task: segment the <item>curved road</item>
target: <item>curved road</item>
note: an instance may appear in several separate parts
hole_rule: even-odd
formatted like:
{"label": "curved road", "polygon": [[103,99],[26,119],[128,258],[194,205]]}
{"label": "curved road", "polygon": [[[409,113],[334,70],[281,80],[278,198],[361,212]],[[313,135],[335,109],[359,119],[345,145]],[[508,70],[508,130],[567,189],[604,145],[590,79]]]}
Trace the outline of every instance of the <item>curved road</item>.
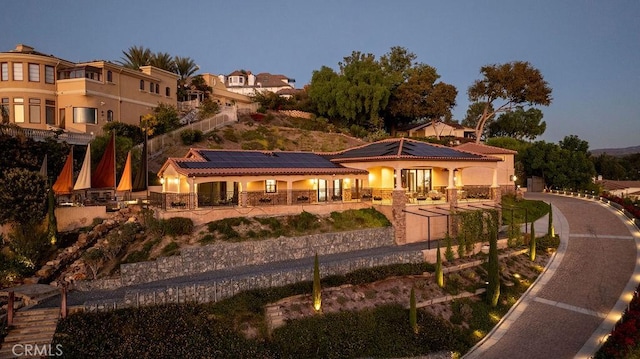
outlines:
{"label": "curved road", "polygon": [[[637,263],[640,234],[620,212],[609,206],[596,201],[559,195],[536,193],[527,193],[527,199],[543,200],[553,205],[554,226],[561,239],[560,247],[546,270],[528,291],[486,338],[467,354],[463,358],[590,358],[598,348],[602,340],[610,331],[629,301],[640,279],[640,267]],[[542,228],[536,227],[536,233],[547,233],[546,223],[539,222]]]}

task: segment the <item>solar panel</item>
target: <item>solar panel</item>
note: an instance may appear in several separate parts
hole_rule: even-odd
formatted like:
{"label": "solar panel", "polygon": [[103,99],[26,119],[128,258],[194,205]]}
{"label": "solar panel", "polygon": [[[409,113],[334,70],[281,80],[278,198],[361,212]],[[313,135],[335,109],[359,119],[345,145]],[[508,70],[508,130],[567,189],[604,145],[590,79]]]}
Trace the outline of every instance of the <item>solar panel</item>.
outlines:
{"label": "solar panel", "polygon": [[266,152],[234,151],[200,151],[206,162],[184,162],[179,165],[184,168],[196,168],[200,169],[207,168],[340,168],[341,166],[333,163],[326,159],[313,153]]}

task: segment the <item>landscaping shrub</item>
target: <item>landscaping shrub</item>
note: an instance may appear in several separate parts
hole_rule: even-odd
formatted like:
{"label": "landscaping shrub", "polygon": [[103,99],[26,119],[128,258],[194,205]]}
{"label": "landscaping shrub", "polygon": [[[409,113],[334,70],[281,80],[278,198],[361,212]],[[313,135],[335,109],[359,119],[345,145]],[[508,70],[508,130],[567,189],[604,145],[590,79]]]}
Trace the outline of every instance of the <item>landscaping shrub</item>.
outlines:
{"label": "landscaping shrub", "polygon": [[186,130],[181,131],[180,136],[183,144],[186,145],[191,145],[193,144],[201,141],[203,137],[203,132],[199,130],[188,129],[184,129]]}
{"label": "landscaping shrub", "polygon": [[233,217],[207,223],[208,231],[211,233],[217,232],[225,240],[237,240],[241,239],[240,234],[232,228],[244,224],[251,224],[250,220],[244,217]]}
{"label": "landscaping shrub", "polygon": [[163,220],[164,233],[171,236],[188,235],[192,233],[194,226],[193,222],[190,218],[180,217],[174,217],[167,219]]}
{"label": "landscaping shrub", "polygon": [[170,243],[165,246],[162,250],[162,255],[165,256],[170,256],[179,254],[179,250],[180,246],[177,242],[171,241]]}
{"label": "landscaping shrub", "polygon": [[317,229],[320,225],[318,221],[318,217],[317,216],[305,211],[298,215],[290,216],[288,220],[288,224],[294,228],[298,232],[303,232],[309,230]]}

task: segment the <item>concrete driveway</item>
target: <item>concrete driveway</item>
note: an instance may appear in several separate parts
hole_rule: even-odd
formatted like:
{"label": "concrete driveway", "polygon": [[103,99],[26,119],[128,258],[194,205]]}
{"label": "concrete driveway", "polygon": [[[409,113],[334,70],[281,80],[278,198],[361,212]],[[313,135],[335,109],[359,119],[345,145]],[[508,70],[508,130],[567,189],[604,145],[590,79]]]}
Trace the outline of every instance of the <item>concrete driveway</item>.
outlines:
{"label": "concrete driveway", "polygon": [[[536,193],[527,193],[526,198],[553,203],[554,228],[561,239],[559,250],[542,275],[488,336],[468,353],[463,358],[588,358],[592,356],[620,317],[639,282],[640,267],[637,263],[640,233],[620,212],[609,206],[597,201],[559,195]],[[547,224],[543,218],[536,223],[536,233],[542,234],[547,232]]]}

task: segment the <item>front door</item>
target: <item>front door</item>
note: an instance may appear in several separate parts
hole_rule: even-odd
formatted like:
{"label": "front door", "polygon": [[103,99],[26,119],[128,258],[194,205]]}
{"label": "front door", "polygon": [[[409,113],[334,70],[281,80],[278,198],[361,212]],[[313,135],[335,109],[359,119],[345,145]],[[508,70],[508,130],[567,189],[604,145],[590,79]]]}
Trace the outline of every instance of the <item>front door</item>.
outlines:
{"label": "front door", "polygon": [[326,202],[327,200],[327,181],[322,179],[318,179],[318,202]]}

